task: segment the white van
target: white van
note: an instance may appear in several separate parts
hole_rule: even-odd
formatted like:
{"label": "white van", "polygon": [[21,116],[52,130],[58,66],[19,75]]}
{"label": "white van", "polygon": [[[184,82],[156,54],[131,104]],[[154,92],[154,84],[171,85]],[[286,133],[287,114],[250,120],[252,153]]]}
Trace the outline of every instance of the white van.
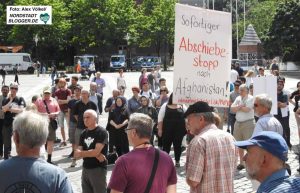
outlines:
{"label": "white van", "polygon": [[9,72],[13,71],[13,69],[17,64],[18,66],[18,70],[21,71],[26,71],[31,74],[35,73],[34,72],[34,69],[32,60],[31,59],[30,54],[26,53],[0,53],[0,67],[1,69],[5,68],[6,71]]}

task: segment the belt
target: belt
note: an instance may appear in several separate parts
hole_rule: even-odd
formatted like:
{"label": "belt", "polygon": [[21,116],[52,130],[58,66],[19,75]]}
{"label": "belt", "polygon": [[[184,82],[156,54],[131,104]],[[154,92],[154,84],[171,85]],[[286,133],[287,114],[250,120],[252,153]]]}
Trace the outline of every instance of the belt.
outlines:
{"label": "belt", "polygon": [[250,121],[253,121],[255,119],[253,118],[254,119],[250,119],[243,121],[235,121],[238,123],[242,123]]}

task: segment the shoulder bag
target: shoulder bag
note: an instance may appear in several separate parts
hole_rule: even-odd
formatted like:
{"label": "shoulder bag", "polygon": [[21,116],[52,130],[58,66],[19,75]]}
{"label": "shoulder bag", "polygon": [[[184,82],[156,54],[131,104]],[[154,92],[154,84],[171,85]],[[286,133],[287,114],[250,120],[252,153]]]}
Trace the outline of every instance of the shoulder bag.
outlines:
{"label": "shoulder bag", "polygon": [[155,148],[155,154],[154,161],[150,177],[148,183],[146,187],[146,189],[144,193],[149,193],[153,182],[153,180],[155,176],[158,164],[159,158],[159,150]]}
{"label": "shoulder bag", "polygon": [[[49,123],[52,129],[55,130],[58,128],[58,124],[56,119],[50,118],[50,122]],[[44,102],[47,113],[50,114],[50,113],[49,109],[45,100],[42,101]]]}

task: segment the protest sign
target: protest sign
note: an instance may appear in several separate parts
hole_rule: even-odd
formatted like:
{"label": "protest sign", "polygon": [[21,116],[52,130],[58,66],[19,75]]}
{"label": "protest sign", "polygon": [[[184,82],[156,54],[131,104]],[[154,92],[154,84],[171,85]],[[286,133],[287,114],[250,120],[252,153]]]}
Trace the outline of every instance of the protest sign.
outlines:
{"label": "protest sign", "polygon": [[209,105],[217,107],[224,107],[229,105],[229,85],[232,51],[232,34],[231,13],[216,11],[178,4],[176,4],[175,19],[175,33],[174,56],[174,66],[173,99],[175,103],[182,104],[192,104],[198,101],[205,101],[209,103]]}
{"label": "protest sign", "polygon": [[261,77],[257,77],[253,78],[253,96],[255,96],[261,94],[266,94],[270,97],[272,98],[272,105],[271,114],[277,115],[277,77],[275,76],[265,76]]}

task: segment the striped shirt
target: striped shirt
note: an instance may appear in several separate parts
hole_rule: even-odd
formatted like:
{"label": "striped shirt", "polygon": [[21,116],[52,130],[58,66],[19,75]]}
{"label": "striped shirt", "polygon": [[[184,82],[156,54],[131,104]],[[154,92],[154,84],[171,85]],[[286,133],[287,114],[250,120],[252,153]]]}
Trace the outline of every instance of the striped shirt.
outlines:
{"label": "striped shirt", "polygon": [[262,182],[257,191],[257,193],[299,193],[300,191],[300,178],[296,177],[289,177],[289,175],[286,170],[287,169],[282,169],[274,173],[265,180]]}
{"label": "striped shirt", "polygon": [[195,189],[191,188],[190,193],[233,193],[234,191],[233,183],[238,154],[237,148],[234,145],[234,138],[228,133],[218,129],[214,124],[211,124],[202,129],[201,133],[195,136],[188,147],[186,160],[186,178],[195,182],[199,182],[199,184]]}

